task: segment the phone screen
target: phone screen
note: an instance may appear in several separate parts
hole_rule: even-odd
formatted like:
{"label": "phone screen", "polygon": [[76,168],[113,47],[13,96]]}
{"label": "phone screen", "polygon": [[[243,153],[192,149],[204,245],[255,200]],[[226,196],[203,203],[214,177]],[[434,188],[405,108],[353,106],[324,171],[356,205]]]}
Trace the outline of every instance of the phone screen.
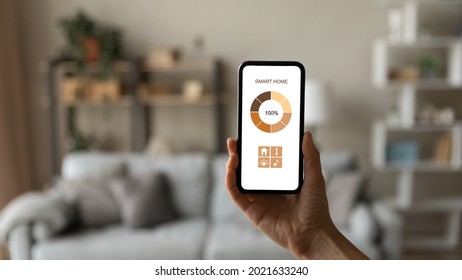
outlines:
{"label": "phone screen", "polygon": [[238,141],[238,153],[240,160],[237,179],[239,189],[243,192],[296,192],[300,189],[303,175],[302,168],[301,142],[303,133],[304,97],[304,91],[305,71],[303,65],[297,62],[249,62],[242,63],[239,69],[239,100]]}

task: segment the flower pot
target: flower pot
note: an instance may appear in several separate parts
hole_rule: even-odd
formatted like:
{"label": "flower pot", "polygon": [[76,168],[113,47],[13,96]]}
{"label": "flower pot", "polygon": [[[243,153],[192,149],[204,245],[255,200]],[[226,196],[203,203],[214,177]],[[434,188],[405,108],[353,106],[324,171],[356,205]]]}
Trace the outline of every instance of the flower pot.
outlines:
{"label": "flower pot", "polygon": [[438,74],[436,70],[432,69],[424,69],[422,70],[421,71],[421,78],[424,79],[433,79],[438,78]]}
{"label": "flower pot", "polygon": [[99,61],[101,57],[101,46],[100,42],[97,38],[93,37],[84,37],[82,40],[82,44],[84,51],[85,59],[86,61],[91,62]]}

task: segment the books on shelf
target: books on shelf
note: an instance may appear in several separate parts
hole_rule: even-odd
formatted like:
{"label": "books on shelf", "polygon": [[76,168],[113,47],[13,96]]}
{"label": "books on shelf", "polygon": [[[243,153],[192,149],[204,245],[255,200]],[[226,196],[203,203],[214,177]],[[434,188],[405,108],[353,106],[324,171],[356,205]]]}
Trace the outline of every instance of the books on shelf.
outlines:
{"label": "books on shelf", "polygon": [[452,147],[453,143],[452,138],[450,134],[445,134],[441,136],[440,136],[437,141],[436,148],[435,146],[434,160],[437,165],[449,165],[451,162]]}

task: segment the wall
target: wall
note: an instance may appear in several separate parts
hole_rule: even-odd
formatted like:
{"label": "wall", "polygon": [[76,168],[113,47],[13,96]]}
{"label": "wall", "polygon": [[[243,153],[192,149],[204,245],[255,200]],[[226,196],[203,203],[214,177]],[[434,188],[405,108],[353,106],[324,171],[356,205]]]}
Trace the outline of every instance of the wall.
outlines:
{"label": "wall", "polygon": [[[129,1],[81,0],[70,1],[50,0],[35,1],[31,0],[21,0],[23,39],[31,110],[34,141],[36,182],[40,184],[47,180],[48,169],[47,106],[44,75],[38,71],[39,62],[53,55],[63,41],[56,24],[59,18],[73,14],[77,8],[84,8],[87,12],[101,21],[118,25],[123,29],[126,49],[131,55],[143,55],[152,47],[171,46],[181,48],[185,56],[193,56],[193,39],[201,35],[205,40],[205,55],[221,58],[225,64],[226,93],[235,98],[236,68],[245,59],[299,60],[306,66],[309,77],[325,82],[329,87],[337,105],[331,123],[317,131],[317,142],[323,151],[347,149],[358,155],[362,166],[369,169],[369,129],[371,121],[375,118],[383,116],[388,107],[390,97],[375,92],[370,85],[371,53],[371,43],[374,38],[386,34],[386,11],[379,8],[370,0],[290,0],[286,1],[204,0],[189,1],[173,0],[133,0]],[[233,102],[229,106],[229,135],[235,135],[235,107]]]}

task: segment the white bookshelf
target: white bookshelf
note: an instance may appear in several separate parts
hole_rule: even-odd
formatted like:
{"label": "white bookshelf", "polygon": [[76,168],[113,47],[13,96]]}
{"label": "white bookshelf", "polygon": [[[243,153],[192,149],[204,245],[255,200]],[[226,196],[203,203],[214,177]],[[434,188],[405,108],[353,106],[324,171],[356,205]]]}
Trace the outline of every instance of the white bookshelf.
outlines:
{"label": "white bookshelf", "polygon": [[403,0],[376,0],[377,3],[382,7],[396,6],[401,5],[405,2],[415,2],[419,5],[462,5],[462,0],[413,0],[409,1]]}
{"label": "white bookshelf", "polygon": [[[384,121],[376,121],[373,126],[372,141],[372,160],[375,167],[380,170],[391,171],[424,171],[428,172],[435,171],[451,171],[462,172],[462,123],[458,122],[452,125],[417,125],[409,127],[398,125],[389,125]],[[451,160],[446,164],[440,164],[430,160],[423,160],[404,166],[387,163],[386,154],[387,144],[389,143],[388,138],[390,132],[425,133],[443,132],[450,134],[452,142]]]}
{"label": "white bookshelf", "polygon": [[[462,92],[462,37],[453,36],[419,36],[419,9],[424,6],[429,7],[433,5],[444,5],[449,9],[462,9],[462,0],[379,0],[379,6],[392,10],[400,15],[400,25],[399,36],[389,36],[375,40],[372,45],[372,83],[379,93],[390,92],[396,93],[396,108],[398,121],[391,124],[384,120],[375,121],[372,127],[371,158],[374,167],[381,172],[397,173],[395,196],[389,201],[397,210],[404,214],[408,212],[433,213],[433,212],[446,213],[448,217],[444,234],[437,238],[410,238],[403,243],[406,249],[454,249],[459,245],[460,233],[460,224],[462,216],[462,197],[451,197],[448,193],[448,198],[428,199],[421,201],[414,199],[419,189],[415,182],[416,176],[422,173],[432,173],[449,174],[462,173],[462,122],[458,121],[448,125],[424,125],[419,123],[417,119],[417,102],[420,93],[425,92],[451,91]],[[393,137],[401,134],[405,137],[415,136],[412,141],[419,141],[419,137],[432,137],[443,134],[449,135],[451,144],[450,159],[444,164],[431,158],[424,158],[408,164],[394,164],[387,161],[387,149]],[[401,50],[408,51],[434,50],[445,54],[445,76],[431,79],[399,80],[390,79],[389,74],[393,67],[392,60],[394,53]]]}
{"label": "white bookshelf", "polygon": [[[447,37],[441,38],[428,38],[419,40],[407,41],[392,41],[387,38],[378,39],[374,42],[373,49],[373,84],[378,88],[396,87],[402,84],[409,87],[414,87],[414,91],[417,89],[457,89],[462,88],[462,38],[451,38]],[[447,62],[446,77],[427,81],[423,80],[418,80],[411,82],[403,82],[390,80],[388,76],[390,65],[388,65],[390,52],[393,48],[431,48],[446,49],[447,55]]]}

